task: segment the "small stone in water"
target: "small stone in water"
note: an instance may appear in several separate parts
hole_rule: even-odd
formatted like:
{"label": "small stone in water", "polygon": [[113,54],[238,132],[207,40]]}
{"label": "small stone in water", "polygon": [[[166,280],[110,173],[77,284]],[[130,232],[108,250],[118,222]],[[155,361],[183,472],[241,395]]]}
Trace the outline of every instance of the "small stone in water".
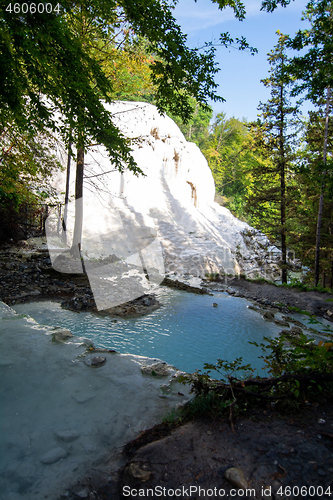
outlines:
{"label": "small stone in water", "polygon": [[218,304],[216,303],[211,304],[214,306],[212,307],[218,307]]}
{"label": "small stone in water", "polygon": [[80,498],[88,498],[89,492],[90,491],[86,488],[84,488],[84,489],[77,493],[76,496],[78,496]]}
{"label": "small stone in water", "polygon": [[54,463],[67,456],[67,451],[60,447],[55,448],[50,450],[41,457],[41,462],[45,464],[50,464]]}
{"label": "small stone in water", "polygon": [[80,434],[73,430],[67,430],[63,431],[55,432],[56,436],[60,439],[65,442],[70,442],[76,440],[80,435]]}
{"label": "small stone in water", "polygon": [[263,318],[267,320],[268,321],[273,321],[274,319],[274,315],[273,313],[269,311],[265,311],[263,314]]}
{"label": "small stone in water", "polygon": [[65,329],[60,329],[62,330],[58,330],[53,333],[52,334],[52,340],[56,342],[66,342],[68,339],[73,337],[73,335],[69,330]]}
{"label": "small stone in water", "polygon": [[104,357],[98,356],[96,357],[88,358],[85,362],[86,365],[96,367],[102,366],[106,362],[106,358]]}

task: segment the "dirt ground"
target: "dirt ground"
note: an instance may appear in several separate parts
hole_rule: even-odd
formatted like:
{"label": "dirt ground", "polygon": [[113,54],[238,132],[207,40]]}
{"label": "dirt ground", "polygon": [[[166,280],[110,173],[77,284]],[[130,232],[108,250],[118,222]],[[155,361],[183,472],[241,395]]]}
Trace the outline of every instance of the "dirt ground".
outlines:
{"label": "dirt ground", "polygon": [[[296,498],[331,498],[333,493],[333,411],[328,403],[310,406],[305,411],[295,415],[281,416],[272,409],[253,411],[250,416],[236,419],[234,433],[228,420],[194,420],[171,430],[167,424],[162,424],[142,433],[137,439],[126,445],[123,454],[127,459],[126,465],[115,471],[110,470],[107,477],[90,477],[89,500],[117,500],[123,498],[191,498],[195,499],[222,498],[285,499]],[[239,490],[225,479],[225,472],[232,467],[242,469],[246,483]]]}
{"label": "dirt ground", "polygon": [[288,307],[297,307],[312,314],[323,317],[329,321],[333,321],[333,294],[314,291],[302,291],[296,288],[285,288],[280,286],[276,286],[266,283],[257,283],[235,278],[228,281],[228,285],[238,292],[241,296],[254,299],[260,302],[265,301],[281,303]]}

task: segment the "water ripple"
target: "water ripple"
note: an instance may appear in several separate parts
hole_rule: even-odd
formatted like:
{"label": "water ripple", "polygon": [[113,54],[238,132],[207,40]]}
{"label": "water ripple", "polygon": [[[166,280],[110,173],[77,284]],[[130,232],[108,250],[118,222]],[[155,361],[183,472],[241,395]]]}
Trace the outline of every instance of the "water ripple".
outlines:
{"label": "water ripple", "polygon": [[[60,309],[60,304],[53,302],[45,302],[16,305],[15,310],[20,313],[28,314],[41,324],[60,326],[70,329],[74,335],[84,336],[92,340],[96,347],[106,347],[124,353],[137,354],[161,359],[187,372],[192,372],[196,369],[202,369],[204,363],[215,363],[218,358],[231,360],[242,356],[245,363],[250,363],[259,370],[263,362],[257,358],[262,353],[248,342],[261,342],[264,336],[274,336],[280,329],[273,324],[265,322],[260,315],[248,308],[249,302],[244,299],[232,297],[224,293],[215,293],[214,297],[189,294],[185,292],[166,289],[159,291],[159,299],[164,304],[161,308],[144,317],[133,319],[115,318],[105,317],[91,313],[76,313]],[[212,307],[213,302],[217,303],[219,307]]]}

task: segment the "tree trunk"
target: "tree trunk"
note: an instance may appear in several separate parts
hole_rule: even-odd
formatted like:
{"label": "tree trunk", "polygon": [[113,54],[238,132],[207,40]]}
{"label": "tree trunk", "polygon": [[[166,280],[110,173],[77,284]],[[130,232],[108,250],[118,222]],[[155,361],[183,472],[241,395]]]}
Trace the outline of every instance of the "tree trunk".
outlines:
{"label": "tree trunk", "polygon": [[62,236],[62,240],[66,245],[67,243],[67,215],[68,211],[69,195],[69,186],[70,176],[71,154],[71,147],[72,145],[70,141],[68,148],[67,168],[66,173],[66,182],[65,199],[65,203],[63,219],[62,224],[63,229]]}
{"label": "tree trunk", "polygon": [[315,286],[317,286],[319,282],[320,251],[320,246],[321,232],[323,209],[324,199],[325,183],[326,169],[327,153],[328,135],[329,113],[330,106],[331,90],[329,86],[327,89],[326,107],[325,114],[325,127],[324,138],[323,155],[323,159],[324,169],[322,173],[321,193],[320,195],[318,215],[317,222],[316,243],[315,264]]}
{"label": "tree trunk", "polygon": [[75,189],[75,219],[73,241],[71,250],[71,254],[76,258],[81,258],[81,240],[82,236],[83,214],[83,184],[84,162],[84,148],[80,147],[77,152],[76,178]]}
{"label": "tree trunk", "polygon": [[[285,177],[286,163],[285,152],[284,135],[285,119],[284,121],[285,116],[283,107],[284,99],[283,93],[284,89],[283,83],[281,83],[280,88],[280,103],[281,109],[280,118],[279,145],[279,156],[280,178],[280,210],[281,232],[281,242],[282,264],[282,283],[287,283],[287,257],[286,234],[286,192]],[[283,66],[283,60],[282,63]]]}
{"label": "tree trunk", "polygon": [[285,167],[284,162],[281,167],[281,173],[280,171],[281,181],[281,203],[280,207],[281,215],[281,241],[282,263],[282,283],[287,283],[287,256],[286,233],[286,204],[285,181]]}

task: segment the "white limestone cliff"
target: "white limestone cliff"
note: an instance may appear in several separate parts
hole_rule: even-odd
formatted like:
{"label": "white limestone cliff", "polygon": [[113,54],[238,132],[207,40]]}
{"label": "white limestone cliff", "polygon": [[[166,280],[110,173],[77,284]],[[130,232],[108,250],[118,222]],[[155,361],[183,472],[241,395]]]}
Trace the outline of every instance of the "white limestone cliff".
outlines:
{"label": "white limestone cliff", "polygon": [[[165,272],[169,274],[188,275],[204,277],[208,273],[246,274],[251,277],[260,276],[270,277],[279,275],[277,264],[280,253],[263,234],[233,216],[229,210],[214,202],[215,190],[213,177],[206,160],[198,147],[194,144],[186,141],[178,126],[168,116],[161,116],[155,106],[140,102],[123,102],[119,101],[108,107],[113,115],[114,122],[125,136],[133,140],[133,157],[146,176],[134,176],[129,170],[121,174],[113,170],[104,147],[91,147],[86,156],[83,204],[83,250],[89,259],[104,252],[97,250],[100,234],[119,232],[125,227],[155,228],[162,248]],[[65,182],[63,173],[55,180],[58,191],[64,191]],[[74,193],[74,172],[71,173],[71,195]],[[152,228],[151,238],[153,242],[155,232]],[[66,154],[61,160],[66,164]]]}

